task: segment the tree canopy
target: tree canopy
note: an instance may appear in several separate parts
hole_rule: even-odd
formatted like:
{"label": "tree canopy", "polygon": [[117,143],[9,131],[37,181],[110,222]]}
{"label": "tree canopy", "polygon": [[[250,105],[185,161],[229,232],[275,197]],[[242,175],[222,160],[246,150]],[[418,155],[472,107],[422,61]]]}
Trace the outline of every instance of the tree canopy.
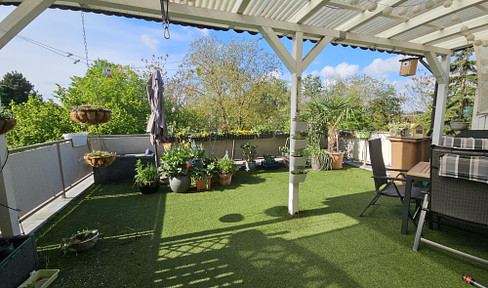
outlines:
{"label": "tree canopy", "polygon": [[34,85],[29,82],[22,74],[16,71],[12,71],[5,74],[0,82],[0,100],[2,106],[10,106],[11,101],[14,101],[16,103],[23,103],[27,101],[31,95],[33,96],[37,94],[34,89]]}

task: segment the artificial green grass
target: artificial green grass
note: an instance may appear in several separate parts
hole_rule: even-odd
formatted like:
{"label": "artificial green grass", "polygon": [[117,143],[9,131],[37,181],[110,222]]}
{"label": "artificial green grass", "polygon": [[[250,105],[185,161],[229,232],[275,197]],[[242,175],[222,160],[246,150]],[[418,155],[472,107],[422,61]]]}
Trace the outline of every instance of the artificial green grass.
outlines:
{"label": "artificial green grass", "polygon": [[[164,187],[157,194],[141,195],[131,183],[95,185],[37,231],[36,235],[40,256],[40,268],[58,268],[62,270],[52,287],[353,287],[468,287],[460,278],[466,273],[482,283],[488,284],[487,267],[423,244],[418,252],[412,252],[415,228],[410,222],[408,235],[401,235],[401,202],[397,199],[383,197],[361,217],[357,217],[375,194],[370,172],[346,165],[344,170],[309,173],[305,182],[300,184],[300,213],[294,216],[288,215],[288,172],[284,169],[271,171],[239,172],[234,176],[232,185],[227,188],[214,183],[211,191],[177,194]],[[442,231],[424,229],[424,234],[432,240],[448,243],[455,248],[467,251],[488,259],[487,234],[476,234],[447,225]],[[99,229],[103,235],[92,250],[77,254],[71,253],[64,255],[59,251],[61,240],[84,228]]]}

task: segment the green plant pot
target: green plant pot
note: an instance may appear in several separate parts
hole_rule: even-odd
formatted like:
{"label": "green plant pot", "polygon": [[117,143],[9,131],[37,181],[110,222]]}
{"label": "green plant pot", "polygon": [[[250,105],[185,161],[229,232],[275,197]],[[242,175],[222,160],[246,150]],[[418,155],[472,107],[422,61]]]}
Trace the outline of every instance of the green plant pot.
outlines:
{"label": "green plant pot", "polygon": [[298,150],[306,148],[307,144],[307,140],[306,139],[302,140],[291,139],[290,142],[290,151],[295,152]]}
{"label": "green plant pot", "polygon": [[307,161],[307,157],[297,157],[291,156],[290,159],[290,166],[293,167],[294,170],[295,168],[305,166]]}
{"label": "green plant pot", "polygon": [[295,121],[293,120],[291,124],[291,131],[298,132],[306,132],[307,130],[307,121]]}
{"label": "green plant pot", "polygon": [[450,126],[452,130],[457,131],[463,131],[468,129],[470,123],[468,122],[450,122]]}
{"label": "green plant pot", "polygon": [[169,179],[169,183],[170,187],[173,192],[181,193],[186,192],[189,190],[191,182],[190,176],[186,175],[187,176],[170,177]]}
{"label": "green plant pot", "polygon": [[21,284],[18,288],[31,288],[29,287],[43,288],[48,287],[58,276],[60,270],[58,269],[42,269],[35,271],[28,279]]}

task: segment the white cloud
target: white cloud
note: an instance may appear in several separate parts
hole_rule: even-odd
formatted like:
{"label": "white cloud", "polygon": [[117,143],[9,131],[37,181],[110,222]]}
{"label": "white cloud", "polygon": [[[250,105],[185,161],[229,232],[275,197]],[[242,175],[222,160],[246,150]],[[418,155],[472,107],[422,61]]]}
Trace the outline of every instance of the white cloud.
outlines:
{"label": "white cloud", "polygon": [[[334,67],[330,66],[326,66],[317,74],[320,76],[327,78],[339,79],[340,78],[347,78],[352,76],[358,73],[359,69],[359,65],[346,63],[347,62],[343,62]],[[316,71],[312,71],[311,74],[315,76]]]}
{"label": "white cloud", "polygon": [[150,48],[150,49],[155,51],[157,48],[160,42],[160,41],[156,39],[150,35],[146,34],[144,34],[140,37],[144,45],[145,45]]}
{"label": "white cloud", "polygon": [[400,68],[400,64],[399,60],[402,56],[398,55],[398,56],[391,57],[383,60],[384,59],[377,58],[362,70],[362,72],[373,77],[386,78],[388,77],[387,73],[390,72],[399,72]]}

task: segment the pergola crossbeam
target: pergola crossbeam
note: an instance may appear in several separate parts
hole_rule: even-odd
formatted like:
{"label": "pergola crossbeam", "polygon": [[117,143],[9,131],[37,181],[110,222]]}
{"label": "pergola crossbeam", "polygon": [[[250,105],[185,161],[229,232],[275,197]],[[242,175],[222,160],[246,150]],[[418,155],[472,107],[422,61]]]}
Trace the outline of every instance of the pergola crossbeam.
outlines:
{"label": "pergola crossbeam", "polygon": [[423,13],[413,18],[408,21],[395,26],[382,32],[375,35],[382,38],[391,38],[400,34],[401,34],[425,24],[446,16],[456,13],[458,11],[466,9],[479,4],[487,1],[483,0],[467,0],[463,1],[455,1],[452,6],[448,11],[443,5]]}

